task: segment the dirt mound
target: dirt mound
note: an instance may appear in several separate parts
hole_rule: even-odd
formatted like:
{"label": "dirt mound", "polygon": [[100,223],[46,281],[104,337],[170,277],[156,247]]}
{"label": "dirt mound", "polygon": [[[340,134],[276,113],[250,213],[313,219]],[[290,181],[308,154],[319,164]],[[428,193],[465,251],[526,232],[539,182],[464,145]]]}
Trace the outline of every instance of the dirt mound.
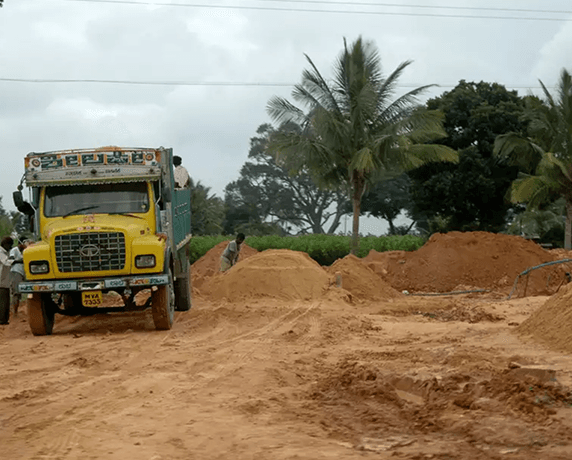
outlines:
{"label": "dirt mound", "polygon": [[328,273],[335,277],[338,272],[341,277],[341,287],[350,293],[355,300],[386,300],[402,296],[403,295],[394,289],[370,268],[363,263],[362,260],[351,254],[342,259],[338,259],[334,264],[327,268]]}
{"label": "dirt mound", "polygon": [[[367,265],[399,291],[406,290],[414,292],[451,292],[459,285],[467,285],[484,289],[499,290],[507,293],[512,289],[515,278],[527,268],[558,259],[555,255],[535,243],[516,236],[483,232],[451,232],[446,234],[434,234],[425,245],[415,252],[396,251],[384,253],[372,251],[363,259]],[[520,281],[516,295],[533,295],[552,294],[564,278],[565,269],[559,264],[534,271]]]}
{"label": "dirt mound", "polygon": [[518,327],[517,331],[524,335],[530,335],[536,340],[556,350],[572,353],[572,283],[562,287],[558,293],[547,300],[545,304],[537,310],[526,320]]}
{"label": "dirt mound", "polygon": [[305,253],[287,250],[267,250],[250,257],[239,263],[228,272],[216,274],[208,279],[201,290],[203,294],[208,296],[212,299],[219,300],[225,298],[229,300],[259,298],[273,298],[289,300],[311,300],[322,296],[330,281],[330,277],[325,270]]}
{"label": "dirt mound", "polygon": [[[191,271],[191,282],[196,295],[198,294],[202,286],[207,279],[220,271],[220,257],[230,241],[225,241],[218,244],[211,249],[202,257],[192,264]],[[244,243],[241,246],[239,261],[244,260],[258,253],[256,249],[250,247]]]}

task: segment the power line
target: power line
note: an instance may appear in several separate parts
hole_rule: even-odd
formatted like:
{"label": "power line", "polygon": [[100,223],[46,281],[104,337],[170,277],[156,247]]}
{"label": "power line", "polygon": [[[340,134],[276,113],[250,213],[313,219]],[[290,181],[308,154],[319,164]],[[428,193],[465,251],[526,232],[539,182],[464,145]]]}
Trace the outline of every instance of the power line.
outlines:
{"label": "power line", "polygon": [[290,83],[270,82],[204,82],[182,81],[150,81],[128,80],[114,80],[92,79],[37,79],[15,78],[0,78],[0,81],[30,83],[92,83],[115,84],[140,85],[171,86],[259,86],[263,87],[294,86]]}
{"label": "power line", "polygon": [[[166,81],[122,80],[86,79],[37,79],[15,78],[0,77],[0,82],[30,83],[49,84],[79,84],[83,83],[92,84],[142,85],[155,86],[170,86],[221,87],[293,87],[297,83],[279,82],[249,82],[215,81],[211,82],[199,81]],[[502,85],[507,88],[514,89],[541,89],[542,87],[538,85],[522,86],[524,85]],[[424,85],[408,84],[398,84],[397,87],[402,88],[416,88]],[[444,88],[454,88],[458,84],[440,84],[435,87]]]}
{"label": "power line", "polygon": [[433,9],[458,10],[489,11],[510,12],[524,12],[533,13],[556,14],[572,14],[572,11],[545,10],[533,9],[509,8],[480,7],[433,5],[414,5],[406,4],[384,3],[360,2],[340,2],[324,0],[258,0],[264,2],[294,3],[309,4],[315,4],[338,5],[350,6],[354,5],[361,6],[387,7]]}
{"label": "power line", "polygon": [[[213,9],[228,9],[247,10],[270,11],[295,12],[318,13],[329,13],[371,15],[403,16],[424,17],[433,17],[448,18],[510,20],[533,21],[543,21],[572,22],[572,18],[529,17],[521,16],[491,16],[469,15],[457,15],[451,14],[429,13],[398,12],[380,11],[338,10],[299,8],[288,8],[257,6],[235,5],[189,4],[191,3],[170,3],[154,1],[150,2],[135,0],[61,0],[69,2],[78,2],[133,5],[156,6],[179,7]],[[551,13],[568,14],[571,12],[563,12],[551,11]],[[339,3],[334,1],[332,4]],[[540,12],[543,10],[539,10],[535,12]]]}

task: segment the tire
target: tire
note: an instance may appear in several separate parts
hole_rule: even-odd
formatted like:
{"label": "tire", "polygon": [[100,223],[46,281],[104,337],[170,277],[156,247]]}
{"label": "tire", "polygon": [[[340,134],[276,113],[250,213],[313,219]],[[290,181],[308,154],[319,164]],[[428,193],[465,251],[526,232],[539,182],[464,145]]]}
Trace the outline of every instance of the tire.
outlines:
{"label": "tire", "polygon": [[190,276],[190,264],[187,262],[186,270],[182,273],[175,282],[175,309],[178,311],[187,311],[191,309],[192,303],[192,296]]}
{"label": "tire", "polygon": [[48,295],[44,295],[36,293],[27,298],[27,310],[28,322],[33,335],[37,336],[50,335],[52,334],[54,324],[55,312],[51,304],[51,299]]}
{"label": "tire", "polygon": [[152,302],[151,300],[153,320],[156,330],[171,330],[174,321],[175,303],[175,297],[171,271],[169,269],[169,284],[167,285],[158,286],[157,290],[152,292]]}

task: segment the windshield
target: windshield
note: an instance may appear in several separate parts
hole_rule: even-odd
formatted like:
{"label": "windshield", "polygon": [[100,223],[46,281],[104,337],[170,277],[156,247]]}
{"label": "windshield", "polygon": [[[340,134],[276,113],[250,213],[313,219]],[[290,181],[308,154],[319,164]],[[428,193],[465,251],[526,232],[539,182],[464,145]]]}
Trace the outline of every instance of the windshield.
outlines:
{"label": "windshield", "polygon": [[134,213],[143,213],[149,211],[149,200],[147,184],[143,182],[134,182],[132,183],[85,185],[50,187],[46,188],[44,211],[45,217],[57,217],[78,214],[91,214],[104,213],[111,214]]}

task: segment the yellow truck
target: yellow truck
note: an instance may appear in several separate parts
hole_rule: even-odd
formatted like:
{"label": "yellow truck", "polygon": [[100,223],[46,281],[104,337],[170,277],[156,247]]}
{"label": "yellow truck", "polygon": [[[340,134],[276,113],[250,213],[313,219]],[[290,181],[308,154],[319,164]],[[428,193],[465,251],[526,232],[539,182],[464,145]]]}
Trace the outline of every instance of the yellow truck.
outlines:
{"label": "yellow truck", "polygon": [[[18,286],[26,298],[29,325],[34,335],[48,335],[53,332],[55,313],[65,315],[90,315],[98,313],[151,309],[156,329],[167,330],[172,328],[175,310],[186,311],[191,308],[189,245],[191,233],[190,189],[177,189],[175,185],[172,148],[123,148],[112,146],[102,148],[31,153],[25,157],[25,173],[13,199],[16,207],[28,216],[36,241],[23,252],[26,280]],[[123,298],[123,306],[105,307],[103,295],[114,291]],[[149,295],[145,302],[135,302],[136,293],[148,289]],[[29,199],[24,199],[23,183],[29,188]]]}

